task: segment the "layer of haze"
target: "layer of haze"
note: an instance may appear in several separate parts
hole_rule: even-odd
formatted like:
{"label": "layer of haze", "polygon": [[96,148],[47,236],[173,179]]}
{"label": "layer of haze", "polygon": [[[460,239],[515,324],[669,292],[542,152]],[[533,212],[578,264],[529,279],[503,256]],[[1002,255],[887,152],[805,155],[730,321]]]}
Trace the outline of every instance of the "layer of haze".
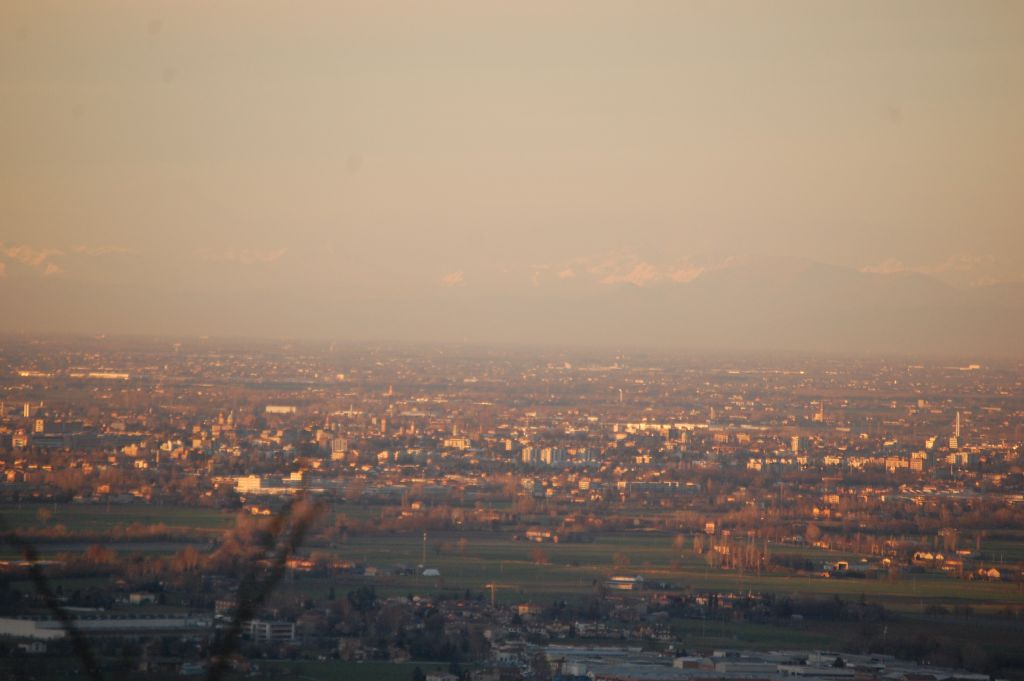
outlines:
{"label": "layer of haze", "polygon": [[[0,302],[7,330],[635,344],[1013,353],[1022,331],[1001,317],[1016,313],[1024,267],[1024,3],[979,1],[434,3],[332,2],[62,2],[7,0],[0,4]],[[857,318],[851,332],[808,333],[807,328],[834,323],[798,297],[806,289],[833,291],[822,307],[865,298],[865,285],[884,301],[909,295],[897,308]],[[947,332],[952,311],[974,326],[946,345],[931,336]],[[734,317],[759,312],[766,316],[754,334]]]}

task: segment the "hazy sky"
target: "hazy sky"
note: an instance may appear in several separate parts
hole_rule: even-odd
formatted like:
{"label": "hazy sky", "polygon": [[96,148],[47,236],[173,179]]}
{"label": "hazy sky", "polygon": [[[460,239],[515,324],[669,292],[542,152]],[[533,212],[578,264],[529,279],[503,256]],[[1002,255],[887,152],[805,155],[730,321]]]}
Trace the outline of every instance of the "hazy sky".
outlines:
{"label": "hazy sky", "polygon": [[[3,0],[0,13],[0,283],[21,328],[223,332],[234,324],[248,334],[278,306],[310,304],[309,314],[344,317],[349,305],[414,298],[426,305],[452,295],[527,296],[571,285],[597,294],[622,286],[679,285],[745,255],[793,255],[869,271],[919,271],[961,286],[1024,278],[1024,3],[1016,1],[582,2],[59,2]],[[190,321],[187,301],[223,300],[221,308],[200,305]]]}

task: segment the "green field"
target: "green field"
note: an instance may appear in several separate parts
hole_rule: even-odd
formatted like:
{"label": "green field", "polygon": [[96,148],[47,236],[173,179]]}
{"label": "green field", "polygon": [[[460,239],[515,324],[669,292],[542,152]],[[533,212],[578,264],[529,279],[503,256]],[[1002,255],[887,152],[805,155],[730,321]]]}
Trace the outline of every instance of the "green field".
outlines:
{"label": "green field", "polygon": [[[343,543],[329,546],[309,545],[303,551],[328,553],[340,559],[380,568],[381,577],[342,575],[329,580],[299,578],[280,587],[284,589],[300,589],[314,596],[351,585],[373,583],[382,593],[403,594],[424,591],[483,591],[488,583],[498,584],[496,598],[502,603],[546,602],[556,598],[579,599],[590,597],[599,583],[612,574],[642,575],[649,582],[670,582],[675,589],[765,593],[835,595],[848,599],[862,596],[896,611],[920,614],[928,605],[970,605],[978,612],[1024,607],[1024,594],[1017,583],[968,581],[937,573],[902,574],[896,579],[830,579],[779,569],[763,574],[708,568],[702,558],[691,551],[689,540],[681,551],[673,547],[673,534],[654,532],[601,533],[593,543],[536,543],[512,540],[512,531],[479,532],[428,532],[425,548],[422,534],[352,535]],[[137,523],[145,525],[162,523],[173,529],[192,529],[197,545],[208,542],[235,522],[235,513],[213,509],[143,505],[117,506],[70,504],[0,505],[0,513],[9,527],[31,530],[60,523],[72,531],[99,535]],[[772,544],[771,553],[797,555],[818,562],[845,560],[856,563],[862,556],[813,548]],[[180,542],[103,542],[121,553],[159,554],[176,552],[184,545]],[[1004,540],[987,542],[984,551],[1004,555],[1008,562],[1024,555],[1024,543]],[[422,564],[425,550],[425,565],[440,570],[441,578],[387,575],[396,565],[415,566]],[[363,519],[379,516],[382,508],[337,504],[332,512]],[[50,558],[72,539],[38,543],[40,555]],[[0,548],[0,556],[13,559],[18,554],[10,545]]]}
{"label": "green field", "polygon": [[[674,590],[775,593],[784,596],[838,596],[848,601],[862,598],[897,612],[920,614],[930,606],[942,606],[952,611],[957,606],[971,606],[975,614],[994,613],[1009,608],[1024,609],[1024,594],[1016,583],[959,580],[945,574],[902,574],[896,579],[830,579],[815,575],[803,576],[781,569],[761,575],[708,568],[700,557],[688,550],[678,553],[667,535],[622,533],[604,535],[591,544],[537,544],[512,540],[510,533],[447,532],[428,534],[425,566],[439,569],[441,578],[387,574],[397,565],[418,566],[423,558],[423,541],[420,535],[355,536],[339,547],[315,547],[314,551],[327,551],[339,558],[381,569],[379,576],[344,574],[329,578],[316,578],[300,575],[278,587],[285,595],[323,597],[333,588],[338,592],[370,583],[385,596],[428,592],[461,595],[468,589],[475,593],[488,592],[487,584],[496,583],[496,602],[507,604],[530,602],[543,604],[562,599],[579,602],[591,598],[597,591],[596,587],[612,574],[642,575],[648,582],[669,582]],[[811,550],[833,560],[857,557]],[[545,563],[535,563],[534,551],[543,551]]]}
{"label": "green field", "polygon": [[[235,521],[235,513],[211,509],[171,506],[136,505],[37,504],[0,504],[0,516],[4,530],[38,536],[33,544],[39,556],[44,559],[51,559],[62,553],[74,553],[83,551],[92,543],[104,544],[122,553],[150,555],[163,555],[178,552],[184,545],[184,539],[173,541],[152,540],[142,537],[128,541],[112,541],[110,534],[124,535],[126,529],[140,525],[145,527],[162,524],[171,532],[191,538],[196,545],[206,544],[219,538],[225,529],[232,527]],[[10,543],[0,544],[0,560],[16,560],[22,557],[16,546]],[[56,533],[57,527],[63,527],[67,532]]]}
{"label": "green field", "polygon": [[[110,504],[52,504],[25,503],[21,504],[0,504],[0,514],[8,528],[18,530],[38,530],[62,524],[70,532],[100,533],[109,531],[118,526],[125,527],[135,524],[149,525],[162,523],[173,529],[193,529],[202,534],[212,534],[234,525],[234,512],[192,507],[133,504],[126,505]],[[44,522],[42,515],[47,516]]]}

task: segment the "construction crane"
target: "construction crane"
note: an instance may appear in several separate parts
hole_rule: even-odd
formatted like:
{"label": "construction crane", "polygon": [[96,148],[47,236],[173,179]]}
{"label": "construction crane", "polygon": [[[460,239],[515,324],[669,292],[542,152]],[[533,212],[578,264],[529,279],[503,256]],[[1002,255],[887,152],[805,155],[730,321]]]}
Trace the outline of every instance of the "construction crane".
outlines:
{"label": "construction crane", "polygon": [[513,588],[509,585],[499,584],[491,582],[484,585],[484,587],[490,589],[491,607],[494,608],[495,606],[495,599],[496,589],[501,588]]}

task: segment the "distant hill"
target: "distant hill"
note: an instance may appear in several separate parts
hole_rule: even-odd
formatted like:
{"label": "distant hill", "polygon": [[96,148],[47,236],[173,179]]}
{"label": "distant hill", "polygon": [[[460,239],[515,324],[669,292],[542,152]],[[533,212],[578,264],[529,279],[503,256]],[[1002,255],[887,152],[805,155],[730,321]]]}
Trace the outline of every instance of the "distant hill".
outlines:
{"label": "distant hill", "polygon": [[435,341],[456,341],[707,349],[1024,356],[1024,284],[998,284],[959,290],[923,273],[873,273],[796,258],[767,257],[739,259],[682,284],[664,280],[640,287],[627,283],[609,285],[577,280],[559,281],[539,287],[429,288],[406,297],[352,298],[344,290],[316,289],[297,298],[270,287],[219,291],[195,287],[151,293],[130,286],[66,281],[5,278],[0,306],[8,331],[92,332]]}
{"label": "distant hill", "polygon": [[448,313],[448,326],[472,340],[541,341],[595,345],[619,344],[662,347],[833,352],[1024,355],[1024,284],[1004,284],[960,290],[926,275],[911,273],[879,274],[792,258],[757,258],[738,261],[726,267],[705,273],[688,283],[661,282],[638,288],[630,284],[536,292],[529,296],[499,298],[468,295]]}

